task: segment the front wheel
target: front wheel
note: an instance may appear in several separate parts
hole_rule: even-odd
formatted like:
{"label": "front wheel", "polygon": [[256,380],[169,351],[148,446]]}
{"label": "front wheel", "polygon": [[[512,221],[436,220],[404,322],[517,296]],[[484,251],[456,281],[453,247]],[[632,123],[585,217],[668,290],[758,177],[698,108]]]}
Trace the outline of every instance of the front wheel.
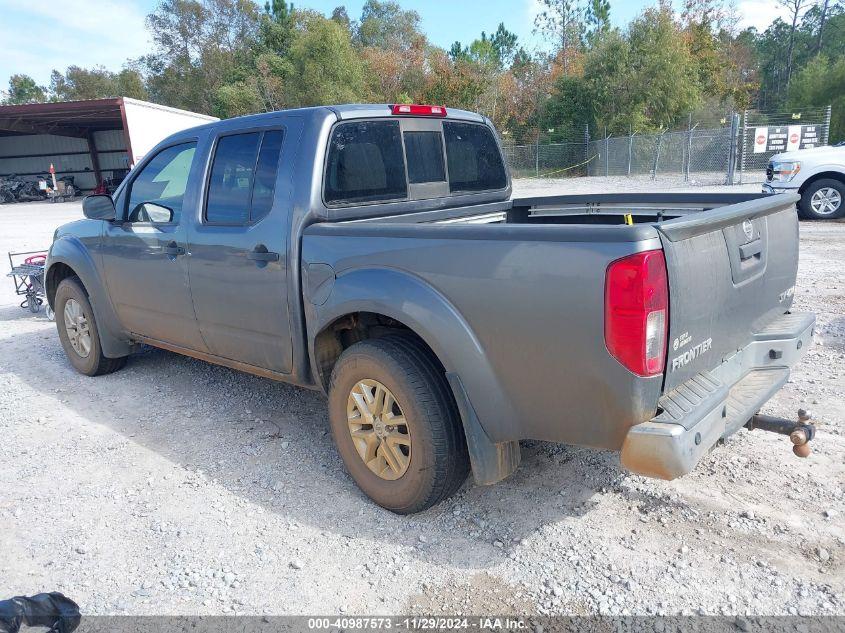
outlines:
{"label": "front wheel", "polygon": [[99,334],[93,311],[86,292],[76,277],[70,277],[61,281],[57,289],[54,302],[57,328],[62,346],[69,361],[77,371],[85,375],[94,376],[113,372],[123,367],[126,361],[126,357],[116,358],[108,358],[103,355]]}
{"label": "front wheel", "polygon": [[845,213],[845,206],[842,201],[845,197],[845,183],[832,179],[821,179],[811,184],[803,193],[799,205],[803,217],[816,220],[841,218]]}
{"label": "front wheel", "polygon": [[334,440],[347,471],[361,489],[377,504],[398,514],[410,514],[424,510],[453,494],[465,480],[469,470],[469,460],[459,413],[445,376],[430,352],[414,338],[402,334],[358,342],[343,353],[333,369],[329,392],[329,415]]}

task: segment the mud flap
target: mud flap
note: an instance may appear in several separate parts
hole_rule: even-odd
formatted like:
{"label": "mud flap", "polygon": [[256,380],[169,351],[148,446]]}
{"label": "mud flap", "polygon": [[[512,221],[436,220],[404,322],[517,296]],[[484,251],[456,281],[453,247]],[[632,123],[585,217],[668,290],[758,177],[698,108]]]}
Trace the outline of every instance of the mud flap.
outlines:
{"label": "mud flap", "polygon": [[491,440],[482,427],[470,402],[458,375],[448,371],[446,375],[455,397],[462,420],[474,479],[478,485],[490,485],[498,482],[512,474],[519,466],[521,459],[521,453],[518,441],[511,441],[496,443]]}

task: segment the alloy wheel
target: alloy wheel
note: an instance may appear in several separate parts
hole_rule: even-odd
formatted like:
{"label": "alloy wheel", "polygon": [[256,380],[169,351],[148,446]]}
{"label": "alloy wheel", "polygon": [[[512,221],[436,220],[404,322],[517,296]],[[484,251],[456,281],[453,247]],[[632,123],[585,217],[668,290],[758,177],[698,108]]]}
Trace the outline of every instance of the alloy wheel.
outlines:
{"label": "alloy wheel", "polygon": [[356,449],[361,459],[373,473],[385,480],[396,480],[404,475],[410,463],[411,453],[411,437],[407,421],[393,393],[381,383],[375,380],[365,379],[356,383],[349,393],[347,404],[347,417],[349,431]]}
{"label": "alloy wheel", "polygon": [[66,332],[72,348],[80,357],[85,358],[90,354],[92,341],[89,323],[85,315],[79,302],[70,297],[65,303],[63,315]]}
{"label": "alloy wheel", "polygon": [[822,187],[811,196],[810,205],[814,212],[820,215],[830,215],[836,212],[840,208],[842,201],[842,197],[839,191],[831,187]]}

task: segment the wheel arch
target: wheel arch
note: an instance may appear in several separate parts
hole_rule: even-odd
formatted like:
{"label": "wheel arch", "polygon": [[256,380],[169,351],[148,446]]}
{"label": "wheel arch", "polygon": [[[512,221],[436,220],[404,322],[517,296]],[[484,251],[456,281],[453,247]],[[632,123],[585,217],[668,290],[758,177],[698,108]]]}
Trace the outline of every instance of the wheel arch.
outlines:
{"label": "wheel arch", "polygon": [[[440,293],[420,278],[408,272],[382,268],[367,268],[341,273],[336,276],[331,293],[323,304],[307,306],[314,312],[309,320],[309,338],[312,355],[312,369],[325,388],[334,359],[326,355],[330,338],[343,338],[342,331],[356,332],[346,339],[352,342],[382,334],[385,329],[401,329],[421,340],[446,371],[459,371],[463,364],[461,356],[467,356],[489,369],[489,362],[475,334],[454,305]],[[341,350],[335,348],[332,353],[340,354],[345,348],[340,340]],[[320,364],[314,363],[319,355]]]}
{"label": "wheel arch", "polygon": [[77,277],[91,304],[98,329],[104,356],[111,358],[119,358],[127,355],[133,350],[128,334],[124,332],[117,317],[100,274],[85,246],[76,238],[64,237],[55,241],[50,249],[45,269],[45,290],[50,307],[55,310],[55,296],[60,282],[69,277]]}
{"label": "wheel arch", "polygon": [[[57,261],[51,265],[45,274],[45,291],[50,308],[55,308],[55,297],[58,286],[62,280],[71,277],[78,277],[78,275],[72,267],[61,261]],[[83,289],[86,290],[83,283]]]}
{"label": "wheel arch", "polygon": [[359,340],[402,330],[422,342],[444,372],[457,402],[469,448],[473,472],[477,482],[487,484],[503,479],[519,465],[519,451],[516,415],[481,343],[456,306],[427,282],[408,272],[381,268],[368,268],[337,274],[330,295],[322,305],[307,304],[310,354],[313,374],[319,387],[326,391],[332,368],[345,349]]}
{"label": "wheel arch", "polygon": [[445,371],[441,360],[429,344],[411,327],[402,321],[383,313],[370,311],[354,311],[341,315],[325,325],[315,336],[313,344],[314,373],[324,390],[327,389],[332,370],[338,359],[345,350],[359,341],[376,338],[397,332],[401,332],[418,340],[430,354],[441,370]]}
{"label": "wheel arch", "polygon": [[831,179],[836,180],[845,185],[845,174],[841,171],[823,171],[816,173],[806,179],[801,185],[798,190],[799,194],[803,195],[806,190],[813,184],[819,180],[826,179]]}

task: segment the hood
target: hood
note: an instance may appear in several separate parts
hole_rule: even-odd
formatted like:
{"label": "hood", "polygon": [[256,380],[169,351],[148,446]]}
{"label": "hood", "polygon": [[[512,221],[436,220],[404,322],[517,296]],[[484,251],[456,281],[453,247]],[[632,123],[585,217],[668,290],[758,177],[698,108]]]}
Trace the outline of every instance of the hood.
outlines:
{"label": "hood", "polygon": [[819,157],[820,158],[829,155],[836,155],[845,158],[845,147],[822,146],[814,148],[790,151],[777,154],[770,159],[772,162],[797,161]]}

